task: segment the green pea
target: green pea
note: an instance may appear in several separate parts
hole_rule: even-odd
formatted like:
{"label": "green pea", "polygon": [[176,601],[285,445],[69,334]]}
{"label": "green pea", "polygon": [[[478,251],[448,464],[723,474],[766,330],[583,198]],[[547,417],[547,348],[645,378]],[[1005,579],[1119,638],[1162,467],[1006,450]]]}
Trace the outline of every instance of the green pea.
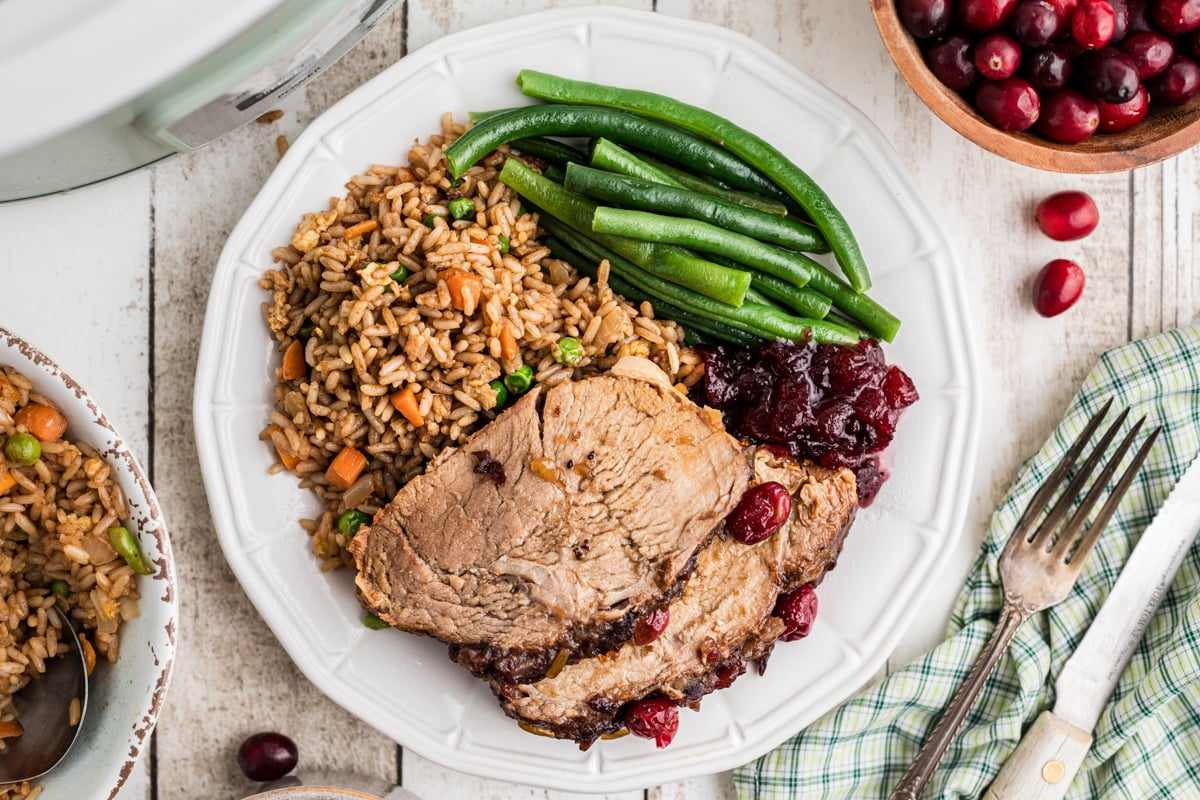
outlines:
{"label": "green pea", "polygon": [[450,184],[450,188],[458,188],[462,186],[464,182],[464,179],[460,177],[453,180]]}
{"label": "green pea", "polygon": [[517,214],[518,218],[527,214],[528,213],[527,208],[520,204]]}
{"label": "green pea", "polygon": [[435,228],[435,223],[437,219],[441,218],[440,215],[430,214],[424,218],[423,223],[426,227],[431,228]]}
{"label": "green pea", "polygon": [[388,623],[373,613],[368,612],[364,617],[363,622],[364,626],[371,630],[381,630],[390,627]]}
{"label": "green pea", "polygon": [[533,373],[530,365],[524,365],[516,371],[504,377],[503,382],[511,395],[518,395],[523,393],[531,387],[533,380]]}
{"label": "green pea", "polygon": [[127,528],[118,526],[108,529],[108,537],[110,544],[114,549],[125,561],[135,573],[142,575],[152,574],[153,570],[146,564],[140,551],[137,541]]}
{"label": "green pea", "polygon": [[408,271],[404,266],[399,266],[396,271],[390,274],[388,278],[398,283],[403,283],[409,275]]}
{"label": "green pea", "polygon": [[41,453],[40,443],[33,435],[26,433],[19,433],[11,436],[7,441],[4,448],[4,452],[7,458],[11,463],[22,466],[29,466],[34,464],[39,460]]}
{"label": "green pea", "polygon": [[499,410],[507,403],[509,393],[503,381],[499,380],[494,380],[489,383],[489,387],[493,389],[496,393],[496,398],[495,409]]}
{"label": "green pea", "polygon": [[510,237],[501,233],[498,238],[498,251],[502,254],[508,253],[510,248]]}
{"label": "green pea", "polygon": [[66,580],[58,579],[53,579],[50,584],[50,588],[53,593],[62,597],[68,597],[70,593],[70,587]]}
{"label": "green pea", "polygon": [[298,338],[303,341],[309,340],[315,331],[315,324],[310,321],[312,320],[306,320],[299,329],[297,333]]}
{"label": "green pea", "polygon": [[451,215],[455,220],[463,220],[475,217],[475,204],[469,197],[460,197],[451,200],[448,207]]}
{"label": "green pea", "polygon": [[365,513],[355,509],[351,509],[342,514],[337,521],[337,527],[340,532],[348,536],[353,537],[361,526],[371,523],[371,517]]}
{"label": "green pea", "polygon": [[559,339],[557,344],[558,350],[558,361],[564,365],[568,366],[572,366],[580,361],[583,356],[583,347],[581,343],[578,339],[571,337],[564,337]]}

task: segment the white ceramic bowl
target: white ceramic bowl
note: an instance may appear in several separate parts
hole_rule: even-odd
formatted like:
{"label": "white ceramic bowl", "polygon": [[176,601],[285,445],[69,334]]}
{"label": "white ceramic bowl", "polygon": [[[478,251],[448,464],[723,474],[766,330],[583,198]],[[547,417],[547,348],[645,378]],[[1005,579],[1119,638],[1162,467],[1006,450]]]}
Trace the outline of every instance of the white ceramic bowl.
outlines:
{"label": "white ceramic bowl", "polygon": [[122,439],[83,388],[48,357],[12,333],[0,327],[0,366],[14,367],[34,384],[36,390],[53,401],[69,421],[68,438],[94,446],[113,467],[113,476],[128,499],[127,525],[138,534],[144,557],[153,565],[154,575],[139,578],[141,616],[123,625],[119,661],[107,669],[97,669],[89,688],[89,703],[83,727],[66,759],[53,772],[36,782],[44,789],[43,797],[82,800],[112,800],[145,750],[164,700],[174,661],[178,621],[173,559],[163,516],[146,475]]}

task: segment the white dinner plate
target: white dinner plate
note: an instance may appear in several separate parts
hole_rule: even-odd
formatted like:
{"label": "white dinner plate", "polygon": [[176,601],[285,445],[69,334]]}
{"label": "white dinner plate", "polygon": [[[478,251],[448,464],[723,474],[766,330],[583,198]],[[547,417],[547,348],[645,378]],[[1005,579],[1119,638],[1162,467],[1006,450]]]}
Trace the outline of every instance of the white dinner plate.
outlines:
{"label": "white dinner plate", "polygon": [[15,368],[34,385],[34,390],[50,399],[68,419],[67,439],[92,445],[112,468],[112,477],[127,497],[127,526],[137,534],[145,561],[155,569],[151,576],[138,576],[140,616],[122,625],[118,661],[110,666],[102,660],[89,680],[88,704],[82,727],[68,755],[54,771],[33,783],[42,787],[44,798],[70,798],[74,800],[111,800],[129,776],[137,759],[148,749],[150,737],[165,698],[175,657],[178,616],[173,557],[163,516],[148,479],[129,448],[85,390],[41,351],[0,327],[0,365]]}
{"label": "white dinner plate", "polygon": [[[641,12],[594,8],[544,12],[449,36],[402,60],[327,111],[294,143],[233,232],[220,258],[210,296],[195,389],[195,429],[204,478],[221,545],[245,591],[298,666],[330,698],[391,738],[448,767],[488,777],[566,790],[608,793],[732,768],[764,753],[858,690],[884,662],[961,527],[968,501],[980,403],[976,361],[954,254],[889,145],[867,119],[837,96],[749,40],[722,28]],[[699,713],[683,712],[678,736],[666,750],[634,736],[600,743],[584,753],[570,743],[528,735],[502,714],[486,685],[448,662],[445,646],[431,639],[364,629],[350,572],[322,574],[296,519],[318,514],[320,504],[289,475],[268,476],[273,454],[257,437],[268,417],[275,352],[259,307],[267,297],[255,283],[271,263],[271,249],[288,241],[303,213],[324,209],[349,178],[376,163],[403,163],[411,143],[439,130],[439,116],[527,103],[513,81],[524,67],[612,84],[659,91],[723,114],[778,145],[826,189],[855,229],[875,281],[874,295],[905,321],[898,339],[886,352],[911,375],[923,397],[903,418],[893,450],[893,475],[874,505],[861,513],[837,567],[819,589],[822,610],[809,638],[777,647],[765,676],[745,675],[730,689],[706,697]]]}

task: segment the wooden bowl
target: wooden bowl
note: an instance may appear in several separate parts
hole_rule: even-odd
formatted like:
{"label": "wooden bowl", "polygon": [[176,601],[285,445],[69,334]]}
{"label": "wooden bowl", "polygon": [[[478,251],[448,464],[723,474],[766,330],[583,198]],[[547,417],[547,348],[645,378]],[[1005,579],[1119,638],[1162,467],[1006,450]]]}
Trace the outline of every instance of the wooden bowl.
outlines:
{"label": "wooden bowl", "polygon": [[904,27],[897,13],[894,0],[871,0],[874,18],[885,45],[901,74],[916,93],[935,114],[959,133],[976,144],[1011,161],[1045,170],[1069,173],[1098,173],[1123,171],[1154,163],[1178,154],[1200,142],[1200,94],[1181,106],[1152,105],[1144,121],[1126,131],[1114,134],[1096,134],[1077,144],[1058,144],[1031,133],[1005,132],[991,125],[960,95],[940,82],[927,67],[917,42]]}

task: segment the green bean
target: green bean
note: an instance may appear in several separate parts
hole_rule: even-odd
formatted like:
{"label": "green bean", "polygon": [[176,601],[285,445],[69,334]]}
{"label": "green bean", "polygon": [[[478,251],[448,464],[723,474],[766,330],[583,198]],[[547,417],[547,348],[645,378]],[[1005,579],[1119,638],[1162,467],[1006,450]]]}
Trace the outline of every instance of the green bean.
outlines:
{"label": "green bean", "polygon": [[660,185],[649,181],[579,165],[568,165],[565,184],[570,189],[596,199],[636,209],[706,221],[726,229],[792,250],[817,253],[829,252],[829,245],[814,227],[691,190]]}
{"label": "green bean", "polygon": [[[731,305],[740,305],[751,280],[748,272],[721,266],[668,246],[618,237],[605,237],[601,240],[606,247],[618,253],[659,278],[679,284]],[[548,214],[563,221],[572,228],[591,235],[592,216],[597,208],[593,202],[539,175],[515,159],[507,159],[500,174],[500,180]]]}
{"label": "green bean", "polygon": [[728,151],[676,128],[624,111],[585,105],[541,105],[517,109],[485,119],[465,133],[445,150],[445,157],[453,177],[459,177],[472,165],[496,148],[517,139],[540,135],[559,136],[603,136],[614,141],[664,156],[677,163],[714,176],[739,188],[774,193],[782,199],[787,196],[768,179]]}
{"label": "green bean", "polygon": [[473,200],[467,197],[459,197],[450,201],[448,205],[448,209],[453,219],[458,220],[463,220],[475,216],[475,206]]}
{"label": "green bean", "polygon": [[866,264],[848,223],[829,197],[811,177],[765,140],[717,114],[656,93],[611,87],[569,79],[529,70],[522,70],[516,81],[526,95],[557,103],[579,103],[634,112],[675,125],[721,145],[773,181],[804,209],[828,240],[840,266],[855,291],[861,293],[870,288],[871,284]]}
{"label": "green bean", "polygon": [[[760,341],[757,337],[713,320],[683,310],[661,299],[649,295],[611,271],[612,259],[621,258],[615,254],[609,254],[610,272],[607,282],[611,289],[617,294],[636,304],[647,302],[653,307],[657,318],[672,320],[684,327],[686,331],[698,331],[717,340],[749,345]],[[578,272],[598,281],[597,263],[571,247],[556,236],[550,236],[545,243],[555,257],[572,264]]]}
{"label": "green bean", "polygon": [[595,171],[608,171],[604,174],[615,173],[619,175],[638,179],[642,182],[657,185],[665,184],[672,187],[683,188],[681,184],[659,169],[650,165],[608,140],[602,137],[594,140],[590,162]]}
{"label": "green bean", "polygon": [[611,270],[647,293],[665,300],[685,310],[762,338],[782,337],[794,341],[811,336],[819,341],[850,344],[860,341],[857,332],[836,323],[791,316],[777,309],[755,303],[745,303],[739,309],[668,282],[658,279],[617,254],[605,249],[601,243],[550,218],[544,218],[543,225],[552,235],[559,237],[581,253],[598,261],[608,259]]}
{"label": "green bean", "polygon": [[647,164],[660,170],[685,188],[780,217],[786,217],[790,209],[783,202],[767,197],[730,188],[715,181],[711,181],[641,152],[638,156]]}
{"label": "green bean", "polygon": [[564,169],[568,163],[586,163],[587,156],[575,148],[562,142],[544,137],[528,137],[510,142],[510,147],[523,154],[530,155]]}
{"label": "green bean", "polygon": [[124,527],[117,526],[109,528],[107,535],[110,544],[132,570],[139,575],[150,575],[153,571],[151,567],[146,564],[140,551],[137,541],[129,530]]}
{"label": "green bean", "polygon": [[399,284],[404,282],[407,278],[409,274],[407,269],[403,265],[398,266],[397,270],[390,274],[388,278]]}
{"label": "green bean", "polygon": [[752,274],[752,288],[774,301],[779,303],[802,316],[823,319],[829,314],[832,304],[829,298],[809,288],[799,288],[772,275],[756,272]]}

